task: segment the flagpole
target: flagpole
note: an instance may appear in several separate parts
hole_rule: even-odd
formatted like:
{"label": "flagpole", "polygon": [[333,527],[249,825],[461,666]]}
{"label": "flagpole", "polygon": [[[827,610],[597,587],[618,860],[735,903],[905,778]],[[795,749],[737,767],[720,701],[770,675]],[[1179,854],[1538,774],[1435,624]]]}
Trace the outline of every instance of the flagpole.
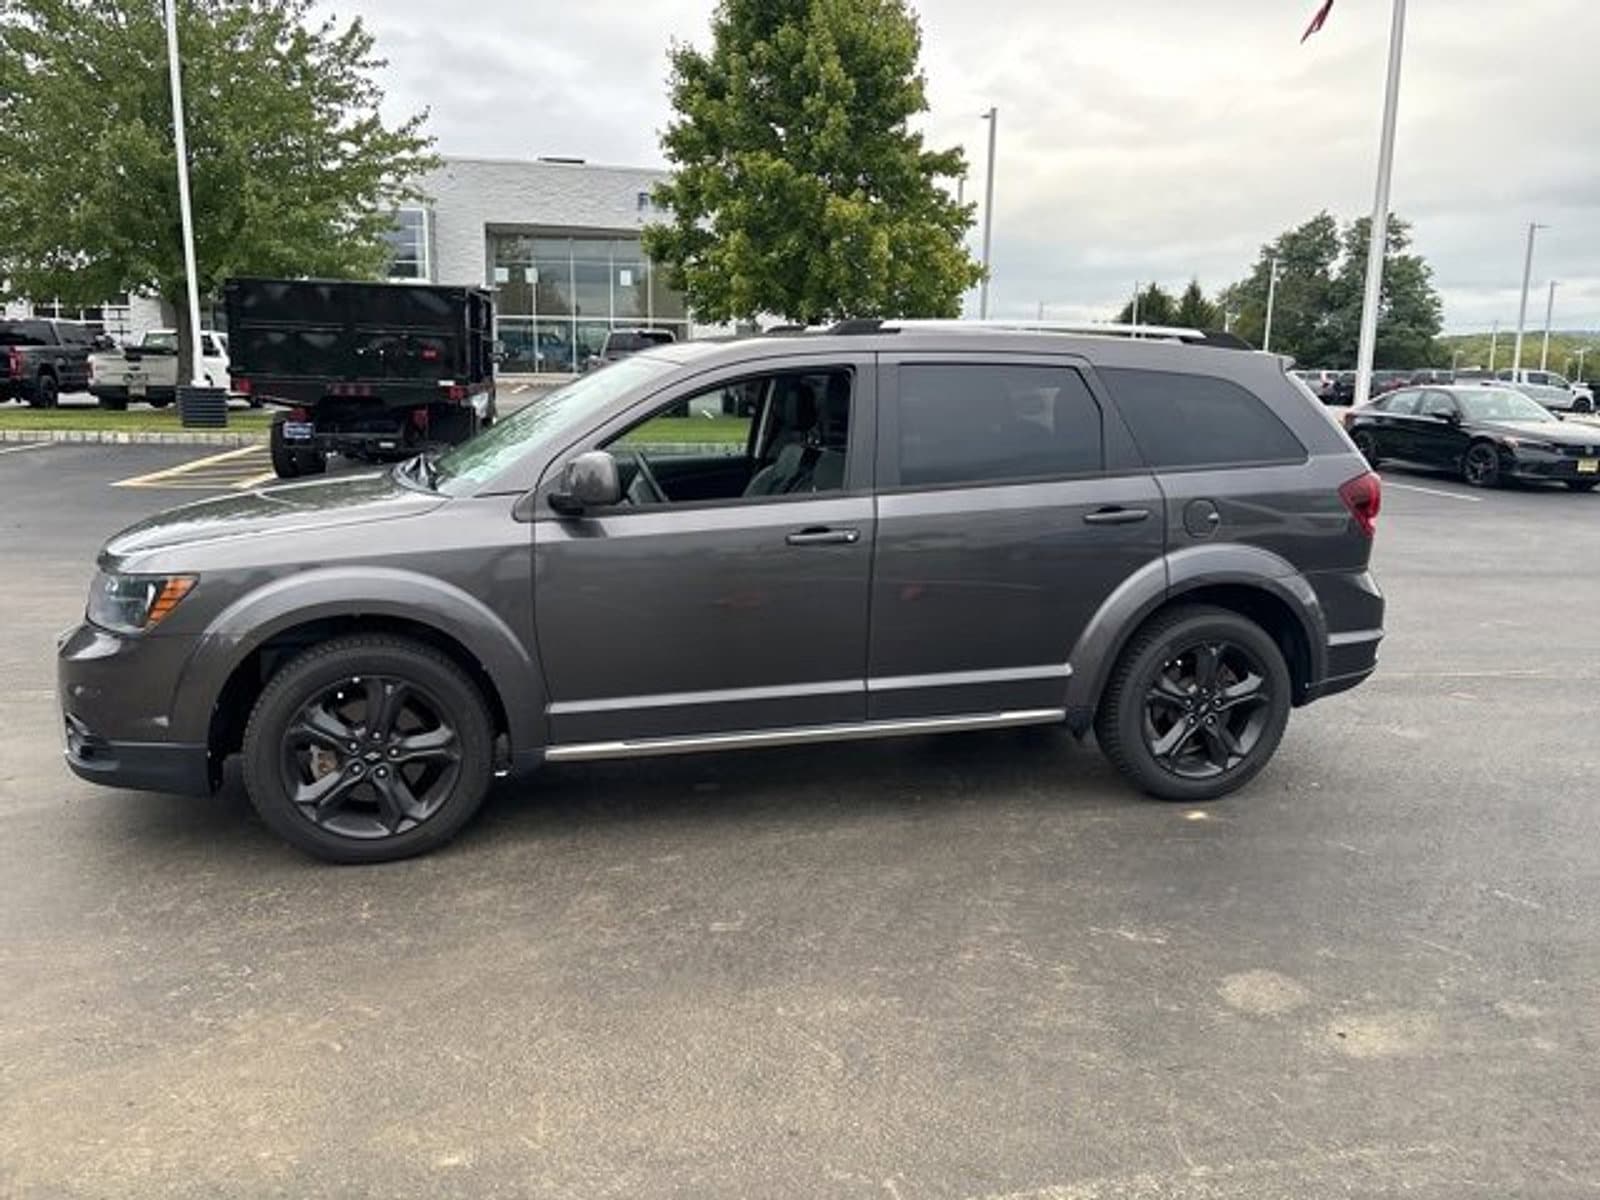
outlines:
{"label": "flagpole", "polygon": [[175,0],[164,0],[166,35],[179,191],[180,214],[187,283],[187,300],[191,333],[191,384],[197,388],[207,386],[201,367],[201,330],[197,273],[179,54]]}
{"label": "flagpole", "polygon": [[1353,402],[1360,406],[1369,400],[1387,242],[1387,231],[1397,116],[1398,95],[1403,54],[1406,0],[1394,0],[1390,40],[1388,70],[1378,172],[1369,242],[1369,249],[1358,354],[1356,387]]}

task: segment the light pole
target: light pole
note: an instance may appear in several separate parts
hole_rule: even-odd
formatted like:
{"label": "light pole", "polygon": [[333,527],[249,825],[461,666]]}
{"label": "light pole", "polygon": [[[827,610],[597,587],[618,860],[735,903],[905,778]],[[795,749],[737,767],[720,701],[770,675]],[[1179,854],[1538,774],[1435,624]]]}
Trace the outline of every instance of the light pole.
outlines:
{"label": "light pole", "polygon": [[1492,376],[1495,368],[1499,326],[1499,322],[1496,318],[1492,325],[1491,342],[1489,356],[1488,370]]}
{"label": "light pole", "polygon": [[1547,370],[1552,322],[1554,297],[1558,282],[1553,279],[1549,285],[1546,319],[1545,323],[1540,367],[1541,371]]}
{"label": "light pole", "polygon": [[1353,403],[1359,406],[1369,401],[1384,266],[1387,246],[1387,230],[1405,26],[1405,0],[1393,0],[1386,92],[1380,143],[1380,155],[1369,241],[1369,248],[1358,353],[1356,386]]}
{"label": "light pole", "polygon": [[182,92],[175,0],[165,0],[165,23],[179,193],[180,215],[187,282],[187,300],[191,333],[191,382],[194,387],[206,387],[199,350],[201,336],[198,285]]}
{"label": "light pole", "polygon": [[1512,379],[1516,380],[1520,371],[1525,328],[1527,305],[1536,230],[1547,227],[1538,223],[1530,223],[1528,229],[1518,322],[1513,354]]}
{"label": "light pole", "polygon": [[984,274],[980,288],[980,319],[986,319],[988,310],[989,277],[995,168],[996,136],[998,121],[998,107],[991,106],[981,119],[989,121],[988,142],[988,155],[985,194],[982,251],[982,263]]}
{"label": "light pole", "polygon": [[1278,259],[1276,255],[1269,258],[1269,287],[1267,301],[1262,352],[1270,352],[1271,346],[1271,338],[1275,306],[1275,296],[1278,277]]}
{"label": "light pole", "polygon": [[1588,348],[1587,346],[1581,346],[1577,351],[1577,362],[1578,366],[1576,380],[1578,382],[1585,382],[1584,377],[1584,361]]}
{"label": "light pole", "polygon": [[1141,285],[1140,282],[1136,281],[1133,293],[1130,324],[1136,327],[1139,323],[1139,313]]}

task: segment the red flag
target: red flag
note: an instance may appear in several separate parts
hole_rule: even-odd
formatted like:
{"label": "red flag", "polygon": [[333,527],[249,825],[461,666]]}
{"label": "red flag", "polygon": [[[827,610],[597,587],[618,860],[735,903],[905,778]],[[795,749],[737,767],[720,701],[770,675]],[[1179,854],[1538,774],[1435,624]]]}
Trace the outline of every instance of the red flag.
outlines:
{"label": "red flag", "polygon": [[1311,36],[1322,29],[1331,10],[1334,0],[1325,0],[1312,19],[1301,39],[1302,44]]}

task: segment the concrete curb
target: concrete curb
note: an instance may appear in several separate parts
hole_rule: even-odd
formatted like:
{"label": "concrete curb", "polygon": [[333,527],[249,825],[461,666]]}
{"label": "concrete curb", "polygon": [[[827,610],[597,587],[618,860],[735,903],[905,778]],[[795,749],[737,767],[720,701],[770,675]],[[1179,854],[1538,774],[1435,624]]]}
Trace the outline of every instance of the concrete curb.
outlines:
{"label": "concrete curb", "polygon": [[268,436],[265,432],[192,431],[170,432],[111,430],[37,430],[0,428],[0,443],[58,443],[124,445],[161,445],[238,447],[267,444]]}

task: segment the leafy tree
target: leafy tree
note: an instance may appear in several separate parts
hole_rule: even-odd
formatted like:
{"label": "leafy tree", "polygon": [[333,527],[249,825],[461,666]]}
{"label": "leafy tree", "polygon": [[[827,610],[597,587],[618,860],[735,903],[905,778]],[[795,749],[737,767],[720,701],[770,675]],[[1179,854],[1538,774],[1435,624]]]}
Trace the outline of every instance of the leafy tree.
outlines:
{"label": "leafy tree", "polygon": [[[1443,325],[1443,303],[1432,285],[1431,269],[1420,256],[1406,253],[1411,243],[1409,223],[1390,216],[1386,256],[1383,274],[1374,366],[1391,368],[1449,364],[1436,342]],[[1358,345],[1371,231],[1371,218],[1361,218],[1345,229],[1343,236],[1343,263],[1332,288],[1329,325],[1336,354],[1348,346],[1348,364],[1354,366]]]}
{"label": "leafy tree", "polygon": [[1175,323],[1179,326],[1204,330],[1220,329],[1222,324],[1219,308],[1207,300],[1197,278],[1194,278],[1180,297],[1175,315]]}
{"label": "leafy tree", "polygon": [[676,175],[654,193],[672,219],[644,230],[644,245],[703,320],[750,320],[765,311],[804,324],[851,316],[956,316],[963,295],[982,274],[963,244],[974,206],[957,204],[935,181],[965,174],[961,150],[929,151],[907,121],[927,108],[924,80],[918,69],[921,31],[901,0],[724,0],[713,17],[710,53],[679,44],[671,52],[671,96],[677,115],[661,139]]}
{"label": "leafy tree", "polygon": [[[374,40],[358,19],[344,26],[313,16],[313,0],[179,0],[178,15],[200,292],[214,298],[223,279],[234,274],[373,276],[384,266],[392,205],[412,192],[407,182],[434,164],[419,114],[390,128],[380,118]],[[0,0],[0,279],[10,294],[55,297],[76,304],[96,304],[120,292],[154,292],[177,312],[183,377],[189,377],[193,336],[188,320],[162,5],[158,0]]]}
{"label": "leafy tree", "polygon": [[[1155,283],[1151,283],[1138,292],[1138,323],[1145,325],[1171,325],[1175,323],[1178,305],[1172,295]],[[1115,322],[1125,324],[1133,323],[1134,307],[1131,299],[1117,314]]]}
{"label": "leafy tree", "polygon": [[[1353,368],[1357,356],[1370,221],[1366,217],[1342,228],[1331,214],[1324,212],[1266,244],[1249,276],[1224,290],[1235,332],[1259,346],[1263,342],[1271,260],[1277,259],[1279,277],[1274,306],[1272,348],[1308,366]],[[1410,245],[1409,224],[1391,216],[1375,360],[1377,367],[1411,367],[1433,364],[1439,356],[1436,339],[1442,326],[1442,303],[1431,283],[1431,270],[1420,257],[1406,252]]]}

